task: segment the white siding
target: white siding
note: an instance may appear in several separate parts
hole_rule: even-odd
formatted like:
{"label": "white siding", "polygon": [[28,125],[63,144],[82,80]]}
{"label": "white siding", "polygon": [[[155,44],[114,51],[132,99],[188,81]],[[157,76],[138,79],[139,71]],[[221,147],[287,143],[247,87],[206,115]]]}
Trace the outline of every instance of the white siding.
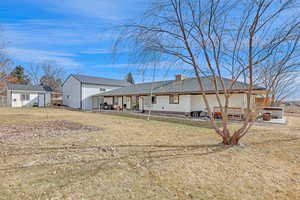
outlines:
{"label": "white siding", "polygon": [[13,93],[12,91],[11,96],[11,102],[12,100],[11,105],[13,107],[22,107],[21,96],[21,94],[19,93]]}
{"label": "white siding", "polygon": [[[191,95],[180,95],[179,100],[179,104],[170,104],[169,101],[169,96],[157,96],[157,103],[151,105],[149,97],[145,96],[139,99],[141,100],[139,100],[140,106],[139,104],[140,109],[156,111],[161,111],[180,112],[191,112]],[[144,109],[143,106],[143,102],[144,104]]]}
{"label": "white siding", "polygon": [[39,93],[39,100],[38,98],[39,107],[49,107],[51,104],[51,93]]}
{"label": "white siding", "polygon": [[70,76],[66,81],[63,86],[63,104],[69,107],[74,108],[80,108],[80,102],[81,104],[80,95],[80,90],[81,83],[76,79],[72,76]]}
{"label": "white siding", "polygon": [[[91,110],[92,108],[92,96],[103,93],[104,92],[119,88],[121,87],[108,86],[102,85],[84,84],[82,84],[82,109],[85,110]],[[100,91],[103,89],[105,89],[105,91]]]}
{"label": "white siding", "polygon": [[12,98],[11,91],[8,91],[7,89],[7,106],[12,106]]}
{"label": "white siding", "polygon": [[[193,111],[206,111],[205,105],[203,100],[202,95],[180,95],[179,100],[179,104],[170,104],[169,101],[169,96],[157,96],[157,103],[151,105],[150,98],[151,97],[147,96],[140,97],[139,102],[139,106],[140,110],[144,109],[145,110],[160,111],[177,112],[181,112],[185,113]],[[232,95],[231,96],[229,106],[232,107],[237,107],[246,108],[246,94],[234,94]],[[213,109],[214,106],[219,106],[215,95],[207,95],[208,101],[210,105],[211,108]],[[220,95],[221,101],[224,106],[224,95]]]}
{"label": "white siding", "polygon": [[46,96],[45,95],[47,94],[38,94],[38,103],[39,107],[44,107],[46,105],[45,102]]}
{"label": "white siding", "polygon": [[50,106],[51,104],[51,93],[46,93],[45,96],[46,94],[45,98],[46,102],[45,101],[45,106]]}
{"label": "white siding", "polygon": [[[246,94],[232,94],[229,100],[229,107],[237,107],[246,108],[247,102],[246,98]],[[192,95],[191,102],[192,107],[191,110],[194,111],[207,111],[204,102],[202,95]],[[218,107],[219,105],[217,101],[216,95],[207,95],[207,99],[212,110],[214,106]],[[225,100],[224,95],[220,95],[221,102],[224,106]]]}
{"label": "white siding", "polygon": [[[11,93],[12,101],[12,107],[30,107],[34,105],[32,104],[38,104],[38,93],[22,92],[13,92]],[[21,100],[21,95],[24,94],[29,94],[29,100]]]}

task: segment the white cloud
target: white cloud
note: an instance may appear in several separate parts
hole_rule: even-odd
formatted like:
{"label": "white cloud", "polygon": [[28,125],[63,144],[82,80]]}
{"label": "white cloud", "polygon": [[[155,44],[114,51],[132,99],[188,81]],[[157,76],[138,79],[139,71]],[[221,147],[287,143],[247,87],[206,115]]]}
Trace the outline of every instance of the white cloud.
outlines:
{"label": "white cloud", "polygon": [[112,47],[107,47],[109,48],[98,48],[83,50],[79,52],[82,54],[117,54],[126,53],[130,52],[130,50],[125,48],[119,49],[115,51],[114,50]]}
{"label": "white cloud", "polygon": [[162,62],[156,62],[144,64],[106,64],[96,65],[92,67],[95,69],[103,68],[108,69],[125,69],[144,70],[152,70],[155,68],[158,70],[172,70],[172,71],[176,70],[179,72],[177,73],[184,72],[185,72],[193,68],[190,66],[180,63],[176,63],[164,61],[160,61]]}
{"label": "white cloud", "polygon": [[65,14],[69,14],[77,16],[82,16],[92,18],[96,18],[111,21],[119,21],[120,19],[130,15],[140,10],[145,5],[145,1],[139,0],[126,0],[128,1],[120,0],[59,0],[61,1],[55,0],[45,0],[41,1],[33,0],[28,0],[26,1],[37,4],[41,4],[42,8],[49,9],[52,11]]}
{"label": "white cloud", "polygon": [[299,74],[298,72],[299,76],[299,77],[296,78],[296,83],[299,84],[300,84],[300,72]]}
{"label": "white cloud", "polygon": [[52,61],[65,68],[76,68],[81,66],[81,64],[73,59],[73,58],[77,56],[76,54],[67,53],[63,52],[47,51],[34,49],[30,49],[14,48],[11,47],[6,49],[8,55],[13,58],[21,62],[33,63],[37,63],[45,61]]}
{"label": "white cloud", "polygon": [[79,53],[83,54],[111,54],[112,52],[111,50],[107,49],[87,49],[89,50],[84,50]]}
{"label": "white cloud", "polygon": [[109,38],[109,35],[107,33],[103,34],[100,32],[101,28],[93,26],[89,24],[72,24],[66,21],[62,22],[56,22],[44,20],[30,20],[25,21],[20,21],[19,23],[3,24],[4,31],[3,34],[8,42],[15,46],[26,45],[48,45],[53,46],[55,45],[64,46],[88,44],[93,44],[100,43],[100,40]]}
{"label": "white cloud", "polygon": [[99,69],[103,68],[108,69],[121,69],[119,68],[123,69],[130,68],[134,69],[141,68],[142,66],[138,64],[102,64],[100,65],[96,65],[92,67],[95,69]]}

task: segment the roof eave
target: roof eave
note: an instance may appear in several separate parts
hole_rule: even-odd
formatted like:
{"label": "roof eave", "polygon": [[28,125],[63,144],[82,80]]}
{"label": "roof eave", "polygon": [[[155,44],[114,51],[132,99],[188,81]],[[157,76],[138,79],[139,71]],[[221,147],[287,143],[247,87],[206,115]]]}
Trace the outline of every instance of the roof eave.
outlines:
{"label": "roof eave", "polygon": [[52,91],[45,91],[31,90],[21,90],[7,89],[7,91],[22,92],[29,92],[44,93],[52,93]]}
{"label": "roof eave", "polygon": [[107,84],[100,84],[85,82],[80,82],[83,84],[96,85],[110,86],[119,87],[131,87],[129,86],[121,85]]}
{"label": "roof eave", "polygon": [[[202,92],[200,91],[192,91],[188,92],[156,92],[152,93],[154,95],[163,95],[174,94],[187,95],[191,94],[192,95],[202,95]],[[129,93],[125,94],[113,94],[109,95],[103,94],[94,95],[94,97],[99,96],[107,97],[118,96],[146,96],[150,95],[151,93]],[[265,94],[267,90],[264,88],[258,88],[252,90],[253,94]],[[246,93],[249,91],[246,89],[236,89],[229,92],[234,93]],[[213,94],[217,93],[213,90],[209,90],[211,91],[205,91],[206,94]],[[219,91],[219,93],[223,94],[225,92],[223,91]]]}

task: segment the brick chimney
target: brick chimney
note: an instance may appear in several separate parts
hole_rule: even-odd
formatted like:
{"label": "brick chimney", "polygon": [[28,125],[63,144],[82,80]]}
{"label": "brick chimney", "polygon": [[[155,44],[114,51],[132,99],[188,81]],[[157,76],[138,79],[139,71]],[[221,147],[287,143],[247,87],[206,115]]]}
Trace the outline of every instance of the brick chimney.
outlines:
{"label": "brick chimney", "polygon": [[176,76],[175,80],[177,81],[181,81],[187,78],[186,76],[179,74],[177,75]]}

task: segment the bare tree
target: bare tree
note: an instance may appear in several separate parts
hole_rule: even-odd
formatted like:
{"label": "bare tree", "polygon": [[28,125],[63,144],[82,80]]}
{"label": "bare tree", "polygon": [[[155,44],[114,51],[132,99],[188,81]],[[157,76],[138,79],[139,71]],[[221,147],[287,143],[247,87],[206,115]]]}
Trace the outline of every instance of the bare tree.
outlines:
{"label": "bare tree", "polygon": [[12,61],[5,53],[5,48],[4,41],[1,41],[1,34],[0,36],[0,93],[3,92],[4,88],[4,86],[6,83],[6,79],[10,71],[10,67],[12,63]]}
{"label": "bare tree", "polygon": [[[211,125],[217,134],[221,136],[225,145],[236,145],[252,126],[254,110],[253,106],[254,74],[265,61],[279,49],[281,49],[286,45],[285,41],[296,39],[299,35],[300,22],[297,13],[297,1],[291,0],[282,1],[272,0],[240,0],[236,1],[228,0],[152,0],[149,8],[138,22],[124,25],[121,38],[118,42],[123,41],[125,45],[133,45],[137,55],[141,55],[142,58],[155,55],[165,60],[184,63],[193,69],[199,85],[203,99],[210,118]],[[245,119],[241,127],[230,133],[228,126],[228,109],[233,91],[238,80],[242,80],[249,85],[244,91],[247,97],[247,106],[245,114]],[[203,76],[210,76],[218,104],[222,114],[222,128],[218,127],[213,116],[213,112],[208,100],[203,80]],[[232,81],[229,86],[225,85],[224,76],[232,77]]]}
{"label": "bare tree", "polygon": [[40,84],[44,86],[50,87],[53,91],[57,92],[61,92],[61,87],[62,81],[64,74],[64,69],[61,67],[55,64],[55,63],[46,62],[42,64],[41,63],[42,72],[43,70],[43,75],[40,80]]}
{"label": "bare tree", "polygon": [[11,63],[12,62],[10,58],[6,57],[5,55],[1,53],[2,50],[0,49],[0,81],[4,81],[9,71],[9,67]]}
{"label": "bare tree", "polygon": [[34,85],[38,85],[40,84],[40,80],[42,76],[43,72],[42,73],[42,68],[41,64],[30,64],[28,69],[27,72],[28,75],[30,79],[32,84]]}
{"label": "bare tree", "polygon": [[275,106],[289,97],[295,92],[297,87],[297,83],[296,79],[298,76],[300,68],[300,54],[299,43],[300,37],[299,35],[291,41],[287,40],[286,44],[284,49],[278,49],[262,64],[260,64],[260,68],[257,72],[257,83],[262,85],[269,91],[266,96],[265,100],[271,104],[271,106]]}
{"label": "bare tree", "polygon": [[35,65],[32,64],[29,68],[28,73],[33,84],[38,84],[44,86],[50,87],[53,91],[60,92],[61,90],[61,85],[64,75],[64,68],[59,66],[54,63],[46,61]]}

